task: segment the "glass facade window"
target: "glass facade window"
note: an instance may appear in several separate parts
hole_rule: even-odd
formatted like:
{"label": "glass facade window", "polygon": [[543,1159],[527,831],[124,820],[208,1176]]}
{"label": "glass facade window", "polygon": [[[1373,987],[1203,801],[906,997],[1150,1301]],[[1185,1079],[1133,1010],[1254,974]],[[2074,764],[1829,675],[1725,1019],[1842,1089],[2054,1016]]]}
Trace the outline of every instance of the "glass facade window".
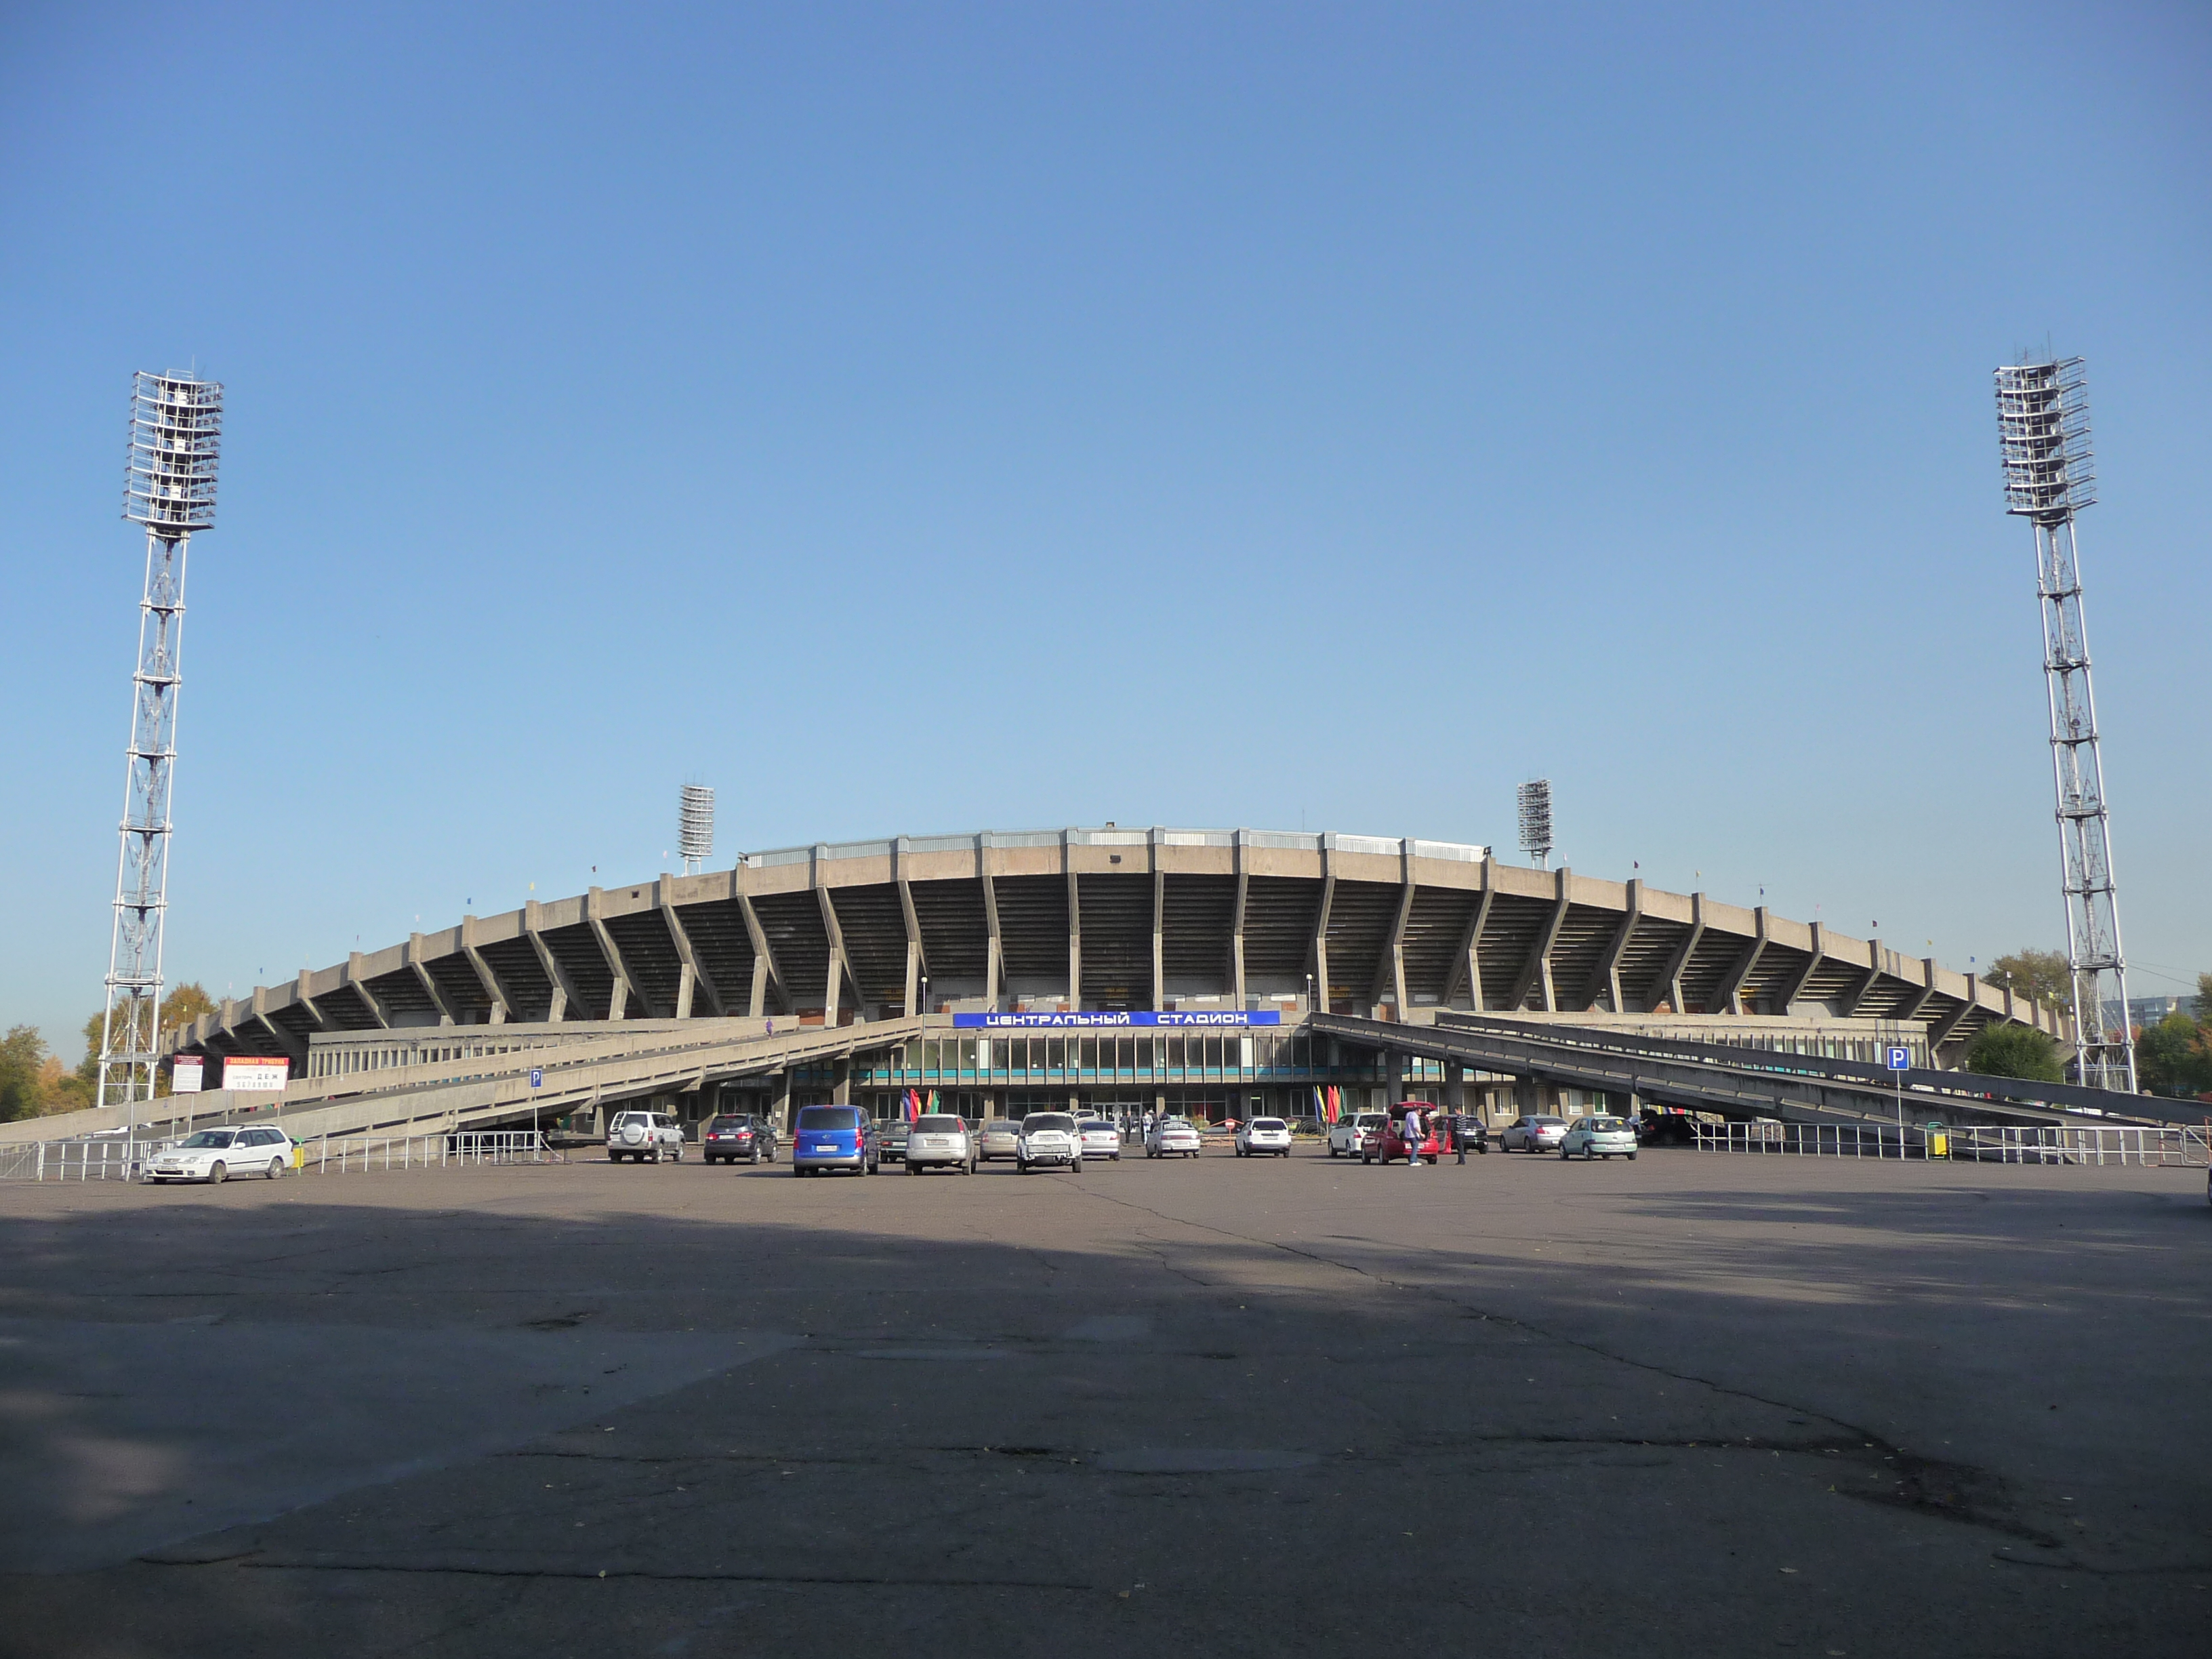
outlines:
{"label": "glass facade window", "polygon": [[1063,1070],[1066,1063],[1065,1051],[1067,1040],[1060,1038],[1051,1038],[1047,1041],[1048,1054],[1048,1070],[1053,1073],[1059,1073]]}

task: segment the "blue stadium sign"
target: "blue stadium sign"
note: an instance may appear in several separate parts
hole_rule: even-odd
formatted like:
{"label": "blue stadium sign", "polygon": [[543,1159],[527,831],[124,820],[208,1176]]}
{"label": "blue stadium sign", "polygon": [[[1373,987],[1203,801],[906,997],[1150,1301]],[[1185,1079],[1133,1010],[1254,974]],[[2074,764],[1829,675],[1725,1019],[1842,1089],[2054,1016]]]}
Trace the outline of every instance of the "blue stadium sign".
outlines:
{"label": "blue stadium sign", "polygon": [[1888,1046],[1887,1049],[1887,1068],[1899,1073],[1911,1068],[1911,1055],[1909,1048],[1899,1046]]}
{"label": "blue stadium sign", "polygon": [[533,1090],[543,1086],[544,1073],[542,1068],[533,1067],[529,1072],[529,1086]]}
{"label": "blue stadium sign", "polygon": [[1110,1012],[1090,1011],[1076,1012],[990,1012],[956,1013],[952,1018],[956,1029],[1053,1029],[1201,1028],[1280,1025],[1282,1018],[1279,1011]]}

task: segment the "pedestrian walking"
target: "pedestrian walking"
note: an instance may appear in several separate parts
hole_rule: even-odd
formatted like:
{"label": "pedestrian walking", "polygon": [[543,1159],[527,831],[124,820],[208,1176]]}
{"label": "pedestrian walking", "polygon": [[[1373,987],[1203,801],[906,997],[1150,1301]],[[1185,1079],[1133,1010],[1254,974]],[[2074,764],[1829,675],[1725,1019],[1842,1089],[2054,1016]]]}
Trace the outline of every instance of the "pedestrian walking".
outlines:
{"label": "pedestrian walking", "polygon": [[1455,1115],[1451,1120],[1452,1135],[1455,1151],[1455,1160],[1458,1164],[1464,1165],[1467,1160],[1467,1121],[1464,1115]]}

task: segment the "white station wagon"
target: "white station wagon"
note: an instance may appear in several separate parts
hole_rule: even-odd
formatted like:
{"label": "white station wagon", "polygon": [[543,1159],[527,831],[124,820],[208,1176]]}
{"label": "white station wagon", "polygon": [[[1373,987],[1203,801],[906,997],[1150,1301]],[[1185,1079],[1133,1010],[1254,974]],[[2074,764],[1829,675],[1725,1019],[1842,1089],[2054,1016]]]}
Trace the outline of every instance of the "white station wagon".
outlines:
{"label": "white station wagon", "polygon": [[258,1174],[273,1181],[293,1169],[294,1145],[283,1130],[266,1127],[210,1128],[195,1133],[175,1147],[154,1155],[146,1167],[146,1180],[159,1182],[181,1179],[221,1183],[234,1175]]}
{"label": "white station wagon", "polygon": [[1238,1129],[1236,1139],[1236,1153],[1240,1157],[1271,1155],[1287,1158],[1291,1149],[1292,1139],[1288,1123],[1279,1117],[1255,1117],[1246,1121]]}

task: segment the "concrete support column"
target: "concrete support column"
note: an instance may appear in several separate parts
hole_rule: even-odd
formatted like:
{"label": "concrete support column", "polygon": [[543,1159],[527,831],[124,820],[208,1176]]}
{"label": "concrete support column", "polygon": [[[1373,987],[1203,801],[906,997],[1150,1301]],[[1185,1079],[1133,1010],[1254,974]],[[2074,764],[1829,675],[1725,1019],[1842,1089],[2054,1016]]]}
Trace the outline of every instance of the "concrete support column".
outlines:
{"label": "concrete support column", "polygon": [[1231,939],[1230,975],[1236,1006],[1241,1010],[1248,1006],[1245,970],[1244,933],[1249,881],[1246,867],[1246,849],[1250,832],[1241,829],[1236,832],[1234,855],[1236,872],[1236,891]]}
{"label": "concrete support column", "polygon": [[787,1135],[790,1133],[792,1125],[792,1076],[789,1069],[775,1073],[773,1081],[773,1096],[772,1117],[781,1133]]}
{"label": "concrete support column", "polygon": [[1068,923],[1068,950],[1069,979],[1068,1006],[1070,1012],[1079,1012],[1083,1006],[1081,981],[1082,961],[1079,893],[1078,878],[1072,863],[1072,845],[1063,835],[1063,856],[1066,860],[1066,900]]}
{"label": "concrete support column", "polygon": [[836,1103],[849,1104],[852,1101],[852,1060],[850,1055],[838,1056],[833,1063],[833,1099]]}
{"label": "concrete support column", "polygon": [[1394,1104],[1402,1102],[1407,1097],[1404,1075],[1407,1056],[1395,1051],[1384,1051],[1384,1083],[1389,1102]]}
{"label": "concrete support column", "polygon": [[1152,919],[1151,945],[1152,998],[1151,1006],[1156,1012],[1164,1010],[1164,873],[1158,866],[1161,830],[1152,830],[1152,855],[1154,865],[1152,875]]}
{"label": "concrete support column", "polygon": [[1322,836],[1321,853],[1323,870],[1322,891],[1314,922],[1309,962],[1314,978],[1314,998],[1310,1008],[1327,1012],[1333,1010],[1327,936],[1335,882],[1333,853],[1334,833]]}

